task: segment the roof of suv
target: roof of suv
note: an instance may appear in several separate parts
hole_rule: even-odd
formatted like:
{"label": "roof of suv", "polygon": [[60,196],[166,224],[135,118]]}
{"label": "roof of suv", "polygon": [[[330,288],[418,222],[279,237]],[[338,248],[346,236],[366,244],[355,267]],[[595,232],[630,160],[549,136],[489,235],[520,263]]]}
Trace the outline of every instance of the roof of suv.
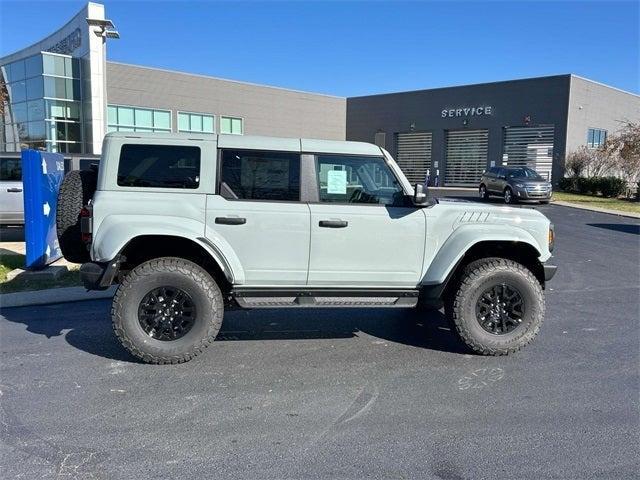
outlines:
{"label": "roof of suv", "polygon": [[208,141],[217,141],[219,147],[224,148],[251,149],[262,149],[284,151],[296,151],[318,153],[334,153],[381,156],[381,148],[373,144],[362,142],[312,139],[244,135],[222,134],[175,133],[163,132],[152,133],[144,132],[110,132],[104,138],[155,139],[168,141],[175,140],[183,141],[187,140]]}

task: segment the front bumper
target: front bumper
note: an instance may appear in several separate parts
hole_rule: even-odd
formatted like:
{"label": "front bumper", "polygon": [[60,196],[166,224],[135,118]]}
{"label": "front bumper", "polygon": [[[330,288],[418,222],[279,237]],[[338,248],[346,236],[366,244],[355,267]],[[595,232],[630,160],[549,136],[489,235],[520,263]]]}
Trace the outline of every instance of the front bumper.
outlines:
{"label": "front bumper", "polygon": [[82,265],[79,271],[81,280],[84,286],[88,290],[105,290],[112,284],[120,268],[120,259],[119,257],[109,262],[89,262]]}
{"label": "front bumper", "polygon": [[550,201],[552,196],[552,190],[531,190],[526,188],[515,188],[515,194],[516,198],[520,201]]}
{"label": "front bumper", "polygon": [[552,279],[556,273],[557,269],[557,265],[549,265],[545,264],[543,265],[544,275],[545,281],[548,281]]}

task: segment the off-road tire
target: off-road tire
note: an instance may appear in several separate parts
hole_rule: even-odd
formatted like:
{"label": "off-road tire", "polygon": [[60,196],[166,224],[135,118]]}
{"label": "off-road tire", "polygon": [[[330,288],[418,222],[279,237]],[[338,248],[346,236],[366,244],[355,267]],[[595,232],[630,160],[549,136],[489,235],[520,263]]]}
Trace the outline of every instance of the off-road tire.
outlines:
{"label": "off-road tire", "polygon": [[89,253],[86,246],[81,237],[80,220],[80,211],[91,199],[96,189],[97,173],[92,170],[73,170],[66,174],[63,181],[58,194],[56,216],[56,224],[58,240],[64,258],[68,261],[76,263],[84,263],[89,261]]}
{"label": "off-road tire", "polygon": [[[510,260],[499,258],[485,258],[473,262],[466,266],[461,276],[456,290],[447,300],[445,304],[446,313],[463,342],[473,351],[480,354],[498,356],[513,353],[531,342],[537,334],[544,320],[545,302],[541,285],[531,271],[521,264]],[[511,332],[500,335],[495,335],[484,330],[476,318],[476,303],[484,291],[491,286],[501,283],[507,283],[517,288],[522,296],[525,305],[523,323]]]}
{"label": "off-road tire", "polygon": [[[114,331],[121,343],[131,354],[145,362],[156,364],[176,364],[186,362],[199,355],[213,342],[221,327],[224,310],[222,293],[214,280],[204,269],[192,262],[184,259],[172,257],[162,257],[142,263],[127,274],[118,287],[113,300],[111,312]],[[170,341],[163,341],[150,337],[143,329],[138,318],[138,309],[141,301],[150,291],[161,286],[166,286],[180,288],[191,296],[196,308],[196,317],[194,325],[184,337]]]}

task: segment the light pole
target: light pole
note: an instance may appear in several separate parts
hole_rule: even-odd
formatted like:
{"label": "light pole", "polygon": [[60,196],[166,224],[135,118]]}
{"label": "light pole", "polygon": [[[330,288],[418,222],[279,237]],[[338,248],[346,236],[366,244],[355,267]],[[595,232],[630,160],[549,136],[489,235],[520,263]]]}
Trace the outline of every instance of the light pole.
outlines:
{"label": "light pole", "polygon": [[106,43],[107,39],[119,39],[120,35],[112,21],[107,19],[98,19],[86,18],[86,21],[89,26],[89,28],[94,34],[102,39],[102,56],[101,63],[102,77],[103,107],[102,112],[103,120],[102,131],[103,135],[106,134],[108,121],[107,93],[106,70]]}

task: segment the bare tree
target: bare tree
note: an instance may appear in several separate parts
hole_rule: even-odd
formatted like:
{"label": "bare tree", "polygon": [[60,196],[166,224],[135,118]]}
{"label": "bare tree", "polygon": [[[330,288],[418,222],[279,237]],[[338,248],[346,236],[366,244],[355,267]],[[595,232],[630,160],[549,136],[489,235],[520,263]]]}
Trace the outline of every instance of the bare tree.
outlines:
{"label": "bare tree", "polygon": [[633,122],[627,121],[622,129],[615,134],[609,137],[604,144],[603,149],[609,157],[613,159],[617,169],[625,175],[627,181],[636,181],[640,180],[640,122]]}
{"label": "bare tree", "polygon": [[611,172],[616,166],[614,162],[607,152],[601,148],[589,148],[582,146],[576,150],[568,154],[565,164],[566,172],[573,177],[596,177],[603,176]]}

